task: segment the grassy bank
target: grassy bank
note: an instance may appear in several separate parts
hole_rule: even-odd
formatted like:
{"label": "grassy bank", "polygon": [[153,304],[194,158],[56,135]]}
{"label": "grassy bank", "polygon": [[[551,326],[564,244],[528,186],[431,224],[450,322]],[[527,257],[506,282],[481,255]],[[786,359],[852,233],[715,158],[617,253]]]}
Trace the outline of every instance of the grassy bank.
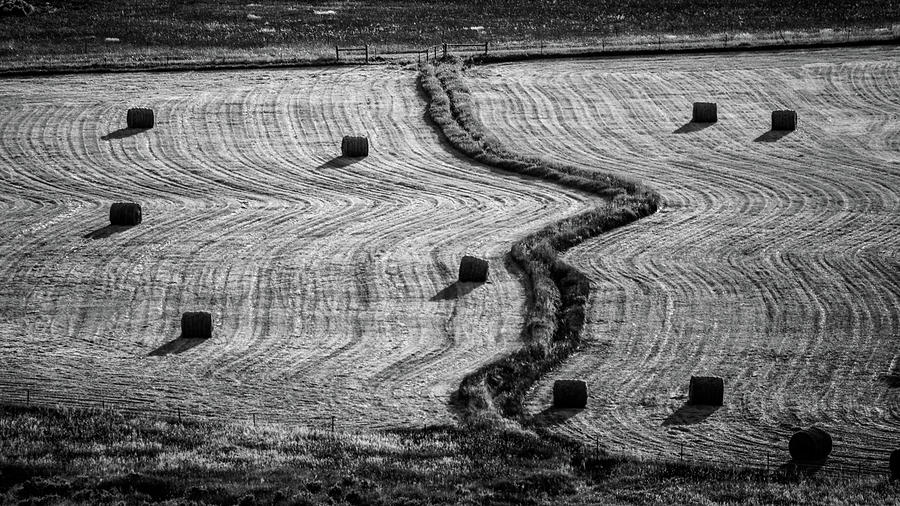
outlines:
{"label": "grassy bank", "polygon": [[88,0],[77,2],[50,1],[34,3],[38,10],[29,17],[0,17],[0,64],[7,68],[24,65],[139,65],[151,63],[207,61],[307,61],[332,59],[334,46],[373,44],[382,52],[424,47],[442,42],[471,42],[490,41],[500,47],[536,45],[541,41],[549,46],[600,45],[637,46],[708,39],[700,45],[718,44],[719,37],[731,38],[734,45],[753,40],[760,33],[785,41],[796,39],[799,32],[812,33],[823,40],[855,38],[854,33],[890,35],[896,24],[900,32],[900,13],[894,0],[774,2],[770,0],[678,2],[635,0],[588,2],[569,0],[530,2],[519,0],[484,2],[472,0],[443,1],[335,2],[300,3],[263,0],[258,2],[157,0]]}
{"label": "grassy bank", "polygon": [[251,426],[127,417],[115,412],[0,406],[0,503],[53,504],[61,502],[101,504],[167,501],[174,503],[241,504],[594,504],[744,503],[749,504],[892,504],[900,488],[883,478],[792,477],[736,470],[602,458],[580,454],[522,432],[438,427],[364,434],[316,433],[279,426]]}
{"label": "grassy bank", "polygon": [[455,148],[478,161],[516,173],[541,178],[597,195],[599,204],[593,209],[560,221],[524,238],[513,245],[511,255],[528,275],[531,283],[532,301],[522,334],[524,346],[518,351],[467,376],[457,392],[456,400],[468,422],[489,420],[499,415],[506,417],[522,417],[524,397],[530,387],[544,374],[562,361],[579,347],[590,288],[588,279],[579,271],[559,258],[561,253],[582,241],[655,212],[660,202],[659,195],[639,183],[604,173],[601,168],[590,170],[564,165],[551,160],[524,156],[510,151],[489,135],[474,113],[472,100],[461,76],[461,61],[453,60],[423,67],[422,86],[430,97],[429,114]]}

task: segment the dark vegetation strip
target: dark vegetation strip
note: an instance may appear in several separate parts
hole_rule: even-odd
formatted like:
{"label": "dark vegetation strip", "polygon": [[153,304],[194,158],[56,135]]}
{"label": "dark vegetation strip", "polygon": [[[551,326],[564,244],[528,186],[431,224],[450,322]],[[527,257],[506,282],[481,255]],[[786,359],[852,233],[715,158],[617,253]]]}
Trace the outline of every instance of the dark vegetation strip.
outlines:
{"label": "dark vegetation strip", "polygon": [[748,42],[722,47],[716,47],[708,43],[693,47],[680,47],[604,49],[595,48],[555,50],[528,50],[491,53],[487,55],[474,55],[470,58],[473,63],[480,64],[513,62],[540,59],[581,58],[608,58],[654,56],[665,55],[706,54],[741,53],[746,52],[771,52],[825,49],[900,45],[900,35],[889,39],[866,38],[861,40],[839,41],[822,41],[795,43],[767,43],[758,41]]}
{"label": "dark vegetation strip", "polygon": [[900,21],[896,0],[797,0],[790,2],[774,0],[746,0],[738,2],[724,0],[662,1],[656,0],[557,0],[553,1],[505,0],[487,2],[482,0],[369,0],[350,2],[286,2],[282,0],[78,0],[45,0],[33,3],[37,9],[32,16],[0,18],[0,57],[80,51],[94,52],[104,49],[104,38],[113,37],[135,47],[211,48],[250,48],[286,45],[321,46],[371,44],[434,44],[442,41],[557,40],[659,33],[698,34],[748,32],[853,27],[884,27]]}
{"label": "dark vegetation strip", "polygon": [[522,335],[524,346],[517,351],[468,375],[457,390],[455,398],[466,422],[480,423],[496,419],[497,414],[515,418],[524,416],[523,401],[529,388],[544,374],[564,360],[579,347],[590,290],[589,281],[584,274],[560,258],[562,252],[587,239],[654,213],[661,201],[658,194],[639,183],[598,171],[569,166],[553,161],[517,154],[502,146],[499,141],[487,134],[484,127],[474,114],[472,99],[461,77],[462,63],[453,59],[436,64],[423,66],[421,78],[422,86],[430,97],[429,114],[454,147],[477,161],[517,173],[556,182],[564,186],[581,190],[604,198],[604,203],[592,209],[552,224],[516,242],[511,249],[511,256],[530,277],[533,297]]}
{"label": "dark vegetation strip", "polygon": [[146,73],[169,72],[235,71],[243,70],[290,69],[299,69],[329,67],[357,67],[362,64],[358,61],[338,61],[331,57],[306,60],[300,59],[277,61],[259,61],[248,57],[231,59],[226,64],[214,60],[182,62],[163,64],[157,61],[138,62],[115,61],[107,63],[94,62],[86,63],[72,63],[52,64],[14,69],[0,70],[0,78],[40,77],[75,74],[123,73],[136,72]]}
{"label": "dark vegetation strip", "polygon": [[[20,68],[0,69],[0,78],[40,77],[57,75],[140,72],[181,72],[280,69],[298,69],[342,66],[355,67],[364,64],[358,59],[337,60],[332,56],[321,56],[310,58],[289,56],[273,60],[261,60],[247,54],[220,60],[175,61],[163,64],[161,60],[131,61],[124,52],[121,58],[102,62],[98,61],[45,63]],[[482,64],[565,58],[609,58],[688,54],[712,54],[758,52],[768,52],[900,45],[900,36],[889,39],[870,37],[858,40],[831,42],[822,41],[786,44],[782,43],[749,42],[723,47],[714,47],[715,39],[710,39],[695,47],[681,47],[643,48],[639,46],[616,49],[602,49],[595,47],[580,48],[573,46],[546,48],[537,53],[535,49],[502,49],[485,55],[477,54],[469,57],[470,61],[477,64]],[[409,61],[417,55],[417,51],[407,51],[372,58],[372,63],[379,64]]]}

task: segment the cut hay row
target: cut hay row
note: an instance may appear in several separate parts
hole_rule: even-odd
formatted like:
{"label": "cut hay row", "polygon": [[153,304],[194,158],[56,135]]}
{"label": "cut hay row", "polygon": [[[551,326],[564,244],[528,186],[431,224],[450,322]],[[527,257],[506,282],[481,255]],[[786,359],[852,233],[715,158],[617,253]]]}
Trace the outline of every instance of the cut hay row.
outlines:
{"label": "cut hay row", "polygon": [[[372,428],[452,422],[448,399],[465,373],[518,346],[525,290],[502,260],[513,241],[538,228],[584,209],[588,204],[583,194],[539,182],[509,180],[442,148],[439,136],[424,120],[413,74],[385,68],[324,70],[138,74],[11,80],[0,81],[0,152],[0,284],[0,400],[97,407],[101,405],[235,420],[256,413],[259,420],[315,425],[335,415],[337,428]],[[148,216],[141,225],[92,240],[83,236],[106,226],[106,206],[125,197],[141,204]],[[122,128],[121,104],[142,103],[166,114],[155,129],[112,136]],[[489,260],[491,282],[448,295],[465,253]],[[210,341],[177,343],[181,315],[198,309],[212,313],[215,324]],[[339,147],[345,132],[366,132],[379,149],[347,168]]]}
{"label": "cut hay row", "polygon": [[[556,430],[592,443],[599,440],[612,452],[677,458],[683,442],[686,458],[765,464],[767,454],[785,456],[792,433],[815,423],[836,438],[830,462],[883,470],[888,453],[896,446],[900,392],[887,378],[900,330],[900,270],[896,252],[900,250],[900,51],[889,47],[804,53],[542,62],[540,66],[524,63],[479,67],[468,74],[479,117],[489,132],[510,148],[630,176],[660,190],[667,204],[655,215],[582,244],[565,257],[590,276],[593,289],[584,335],[590,337],[583,350],[536,388],[528,406],[536,414],[550,406],[554,379],[584,378],[591,393],[586,410],[556,426]],[[693,411],[686,407],[689,377],[706,371],[723,378],[728,389],[720,409]],[[729,121],[701,131],[677,133],[685,124],[684,104],[701,95],[729,105]],[[804,111],[804,128],[772,140],[768,114],[785,103]],[[683,419],[673,415],[681,409],[704,414]]]}

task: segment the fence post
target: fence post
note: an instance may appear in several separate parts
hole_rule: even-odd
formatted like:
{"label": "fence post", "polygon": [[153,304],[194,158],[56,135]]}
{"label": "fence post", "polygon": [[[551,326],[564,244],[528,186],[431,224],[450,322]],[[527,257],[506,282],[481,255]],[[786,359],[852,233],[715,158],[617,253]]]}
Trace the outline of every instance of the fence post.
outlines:
{"label": "fence post", "polygon": [[365,44],[365,59],[366,63],[369,63],[369,45],[367,44]]}
{"label": "fence post", "polygon": [[445,60],[447,58],[448,50],[448,45],[447,43],[443,43],[443,56]]}
{"label": "fence post", "polygon": [[336,44],[335,48],[336,54],[336,60],[340,61],[340,55],[339,48]]}
{"label": "fence post", "polygon": [[252,415],[254,427],[256,427],[257,424],[256,419],[256,415],[254,412]]}
{"label": "fence post", "polygon": [[487,55],[488,55],[488,44],[487,40],[484,44],[484,54]]}

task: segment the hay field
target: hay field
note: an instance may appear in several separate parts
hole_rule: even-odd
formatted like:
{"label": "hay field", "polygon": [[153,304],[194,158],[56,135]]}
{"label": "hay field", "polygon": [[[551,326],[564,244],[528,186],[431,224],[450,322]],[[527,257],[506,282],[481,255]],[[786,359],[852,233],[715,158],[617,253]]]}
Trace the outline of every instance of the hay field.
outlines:
{"label": "hay field", "polygon": [[[801,427],[817,423],[835,436],[831,465],[885,469],[888,452],[897,446],[900,429],[900,153],[900,50],[891,47],[785,53],[551,61],[504,64],[470,70],[467,79],[481,120],[507,147],[581,166],[632,176],[659,190],[666,202],[657,214],[587,242],[569,251],[566,258],[592,277],[593,290],[583,349],[534,389],[528,401],[529,411],[552,429],[619,453],[677,458],[683,442],[686,459],[750,464],[785,463],[789,434]],[[591,393],[586,411],[549,413],[553,380],[573,377],[587,380]],[[726,380],[725,406],[717,410],[685,406],[690,375],[720,375]],[[693,101],[717,101],[719,122],[705,128],[688,124]],[[799,129],[786,135],[768,131],[772,109],[797,109]]]}
{"label": "hay field", "polygon": [[[526,298],[519,272],[504,261],[511,242],[545,224],[585,209],[590,203],[584,195],[537,181],[500,174],[454,155],[425,118],[425,101],[416,89],[416,70],[387,67],[313,70],[86,75],[0,81],[0,381],[0,402],[54,403],[222,419],[272,421],[322,426],[335,416],[338,430],[450,422],[449,397],[465,373],[517,346]],[[459,259],[467,253],[490,259],[490,283],[454,289]],[[213,339],[206,341],[178,340],[181,312],[198,310],[213,313]],[[109,204],[131,200],[143,204],[144,223],[131,229],[107,228]],[[341,138],[347,134],[369,134],[370,157],[351,163],[339,158]],[[140,132],[124,131],[127,107],[148,106],[156,110],[156,128]]]}

